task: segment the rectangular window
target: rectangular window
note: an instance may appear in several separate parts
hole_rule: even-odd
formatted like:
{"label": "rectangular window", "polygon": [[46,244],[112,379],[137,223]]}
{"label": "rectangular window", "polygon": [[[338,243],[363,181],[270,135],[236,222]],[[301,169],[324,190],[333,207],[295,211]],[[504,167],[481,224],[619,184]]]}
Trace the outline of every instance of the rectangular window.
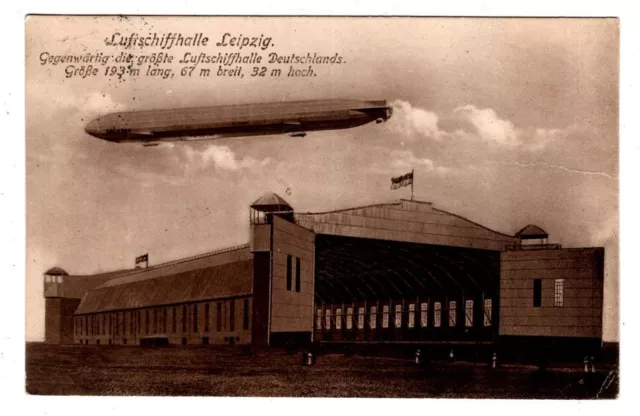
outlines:
{"label": "rectangular window", "polygon": [[154,312],[153,316],[154,322],[153,326],[154,328],[154,333],[156,333],[156,334],[160,332],[160,327],[159,322],[160,324],[159,316],[159,312],[158,308],[154,308]]}
{"label": "rectangular window", "polygon": [[292,287],[292,257],[291,255],[287,255],[286,272],[286,289],[287,291],[291,291]]}
{"label": "rectangular window", "polygon": [[196,304],[195,303],[192,307],[192,320],[193,332],[198,332],[198,305]]}
{"label": "rectangular window", "polygon": [[129,330],[130,334],[135,335],[135,321],[134,317],[135,312],[132,311],[128,313],[130,313],[129,320],[130,329]]}
{"label": "rectangular window", "polygon": [[322,328],[322,311],[321,309],[317,309],[316,314],[316,328],[317,330],[321,330]]}
{"label": "rectangular window", "polygon": [[330,309],[326,309],[325,312],[325,328],[329,330],[331,329],[331,311]]}
{"label": "rectangular window", "polygon": [[209,332],[209,328],[210,310],[210,305],[211,304],[207,303],[205,305],[204,315],[205,323],[204,330],[205,332]]}
{"label": "rectangular window", "polygon": [[216,325],[217,330],[219,333],[222,329],[222,302],[218,302],[217,304]]}
{"label": "rectangular window", "polygon": [[426,303],[422,303],[420,307],[420,321],[421,327],[427,327],[428,325],[428,304]]}
{"label": "rectangular window", "polygon": [[455,327],[457,323],[457,305],[456,301],[450,301],[449,304],[449,326],[451,327]]}
{"label": "rectangular window", "polygon": [[102,335],[106,335],[106,317],[103,313],[101,316],[102,325],[101,323],[102,331]]}
{"label": "rectangular window", "polygon": [[228,317],[227,313],[228,309],[226,301],[222,301],[222,330],[227,332],[228,328]]}
{"label": "rectangular window", "polygon": [[230,303],[230,321],[229,330],[231,331],[235,331],[235,317],[236,319],[235,312],[235,300],[231,300]]}
{"label": "rectangular window", "polygon": [[371,306],[370,310],[370,314],[369,325],[371,329],[376,329],[377,325],[377,307],[375,306]]}
{"label": "rectangular window", "polygon": [[141,313],[139,310],[137,313],[137,328],[141,333]]}
{"label": "rectangular window", "polygon": [[395,306],[395,327],[397,328],[401,328],[402,324],[402,305],[398,304],[396,305]]}
{"label": "rectangular window", "polygon": [[434,305],[434,327],[440,327],[441,325],[441,303],[439,302],[435,302]]}
{"label": "rectangular window", "polygon": [[163,308],[163,318],[162,323],[163,321],[163,333],[167,333],[168,312],[168,308],[164,307],[166,308]]}
{"label": "rectangular window", "polygon": [[409,308],[408,325],[409,328],[414,328],[415,326],[415,304],[409,304]]}
{"label": "rectangular window", "polygon": [[364,329],[364,320],[365,308],[363,307],[359,307],[358,310],[358,314],[357,323],[358,329]]}
{"label": "rectangular window", "polygon": [[564,295],[564,279],[557,279],[555,280],[554,301],[554,306],[557,307],[563,307],[564,301],[563,303]]}
{"label": "rectangular window", "polygon": [[542,284],[542,280],[540,279],[534,279],[533,298],[533,307],[539,307],[541,306]]}
{"label": "rectangular window", "polygon": [[342,312],[341,308],[337,308],[339,309],[336,309],[336,329],[341,330],[342,328]]}
{"label": "rectangular window", "polygon": [[485,299],[484,302],[484,326],[491,326],[492,322],[492,300],[490,299]]}
{"label": "rectangular window", "polygon": [[182,332],[185,333],[187,332],[187,306],[185,305],[183,305],[182,310]]}
{"label": "rectangular window", "polygon": [[389,326],[389,305],[385,305],[383,306],[382,323],[382,327],[384,328],[388,328]]}
{"label": "rectangular window", "polygon": [[123,312],[122,315],[123,319],[122,328],[122,332],[125,337],[127,333],[127,315],[130,313],[128,312]]}
{"label": "rectangular window", "polygon": [[245,298],[243,301],[243,330],[249,330],[249,299]]}
{"label": "rectangular window", "polygon": [[296,257],[296,263],[295,284],[295,290],[296,292],[300,292],[301,288],[301,263],[300,258]]}
{"label": "rectangular window", "polygon": [[176,333],[177,331],[177,307],[174,306],[172,309],[172,333]]}
{"label": "rectangular window", "polygon": [[119,336],[119,314],[117,311],[114,315],[114,332],[115,336]]}
{"label": "rectangular window", "polygon": [[347,308],[346,319],[346,328],[347,330],[351,330],[353,326],[353,308],[349,307]]}
{"label": "rectangular window", "polygon": [[465,303],[465,326],[468,327],[472,327],[473,325],[473,300],[466,300]]}

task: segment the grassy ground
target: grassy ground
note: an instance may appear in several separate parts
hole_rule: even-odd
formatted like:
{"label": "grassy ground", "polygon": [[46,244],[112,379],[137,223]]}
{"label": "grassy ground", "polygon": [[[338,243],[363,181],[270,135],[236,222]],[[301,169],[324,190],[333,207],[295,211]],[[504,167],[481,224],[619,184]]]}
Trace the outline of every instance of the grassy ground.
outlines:
{"label": "grassy ground", "polygon": [[[88,346],[57,346],[35,343],[26,345],[26,389],[29,394],[50,395],[140,395],[334,397],[445,397],[502,398],[570,398],[579,399],[594,398],[607,374],[606,369],[587,377],[577,365],[573,368],[553,368],[539,373],[535,367],[505,365],[494,371],[484,364],[435,362],[427,369],[416,367],[410,359],[359,356],[347,357],[337,354],[320,355],[315,366],[302,367],[299,353],[289,354],[280,350],[266,350],[247,355],[238,347],[171,347],[159,348]],[[617,394],[617,383],[613,384],[605,396],[611,398]]]}

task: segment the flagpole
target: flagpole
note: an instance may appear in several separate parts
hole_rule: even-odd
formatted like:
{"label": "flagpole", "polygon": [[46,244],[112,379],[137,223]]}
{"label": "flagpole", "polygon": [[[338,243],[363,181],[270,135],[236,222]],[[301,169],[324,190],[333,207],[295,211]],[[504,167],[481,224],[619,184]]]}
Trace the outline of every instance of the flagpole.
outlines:
{"label": "flagpole", "polygon": [[414,175],[414,171],[412,168],[412,172],[411,189],[411,201],[413,201],[414,197],[414,181],[415,179]]}

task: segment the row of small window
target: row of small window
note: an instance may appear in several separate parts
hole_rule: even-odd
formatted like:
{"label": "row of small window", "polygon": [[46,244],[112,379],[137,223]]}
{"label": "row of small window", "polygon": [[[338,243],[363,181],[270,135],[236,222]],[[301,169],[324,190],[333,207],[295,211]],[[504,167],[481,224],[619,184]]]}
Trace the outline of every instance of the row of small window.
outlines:
{"label": "row of small window", "polygon": [[55,276],[45,275],[45,283],[62,283],[62,276]]}
{"label": "row of small window", "polygon": [[[301,286],[301,259],[298,257],[294,257],[290,255],[287,255],[286,272],[286,291],[300,292]],[[295,282],[293,276],[293,261],[295,258]]]}
{"label": "row of small window", "polygon": [[[347,307],[343,320],[342,308],[336,308],[334,314],[330,308],[325,310],[323,327],[323,320],[322,309],[316,309],[316,329],[333,329],[342,330],[344,321],[347,330],[353,329],[354,319],[354,311],[353,307]],[[364,307],[359,307],[355,316],[355,323],[358,329],[364,329],[366,318],[369,329],[377,329],[379,319],[382,328],[389,328],[390,320],[390,305],[383,305],[381,317],[379,316],[377,306],[370,307],[367,319]],[[416,327],[416,304],[409,303],[406,319],[403,319],[403,305],[399,304],[395,305],[394,328],[402,328],[404,324],[410,329]],[[474,300],[465,300],[465,326],[471,328],[474,324]],[[429,323],[429,303],[420,303],[419,323],[420,327],[428,327]],[[492,299],[484,299],[484,305],[483,326],[491,326],[492,320]],[[433,305],[433,327],[442,327],[442,304],[436,301]],[[457,301],[450,301],[448,311],[449,327],[457,327]]]}
{"label": "row of small window", "polygon": [[[564,307],[564,279],[555,279],[554,284],[554,307]],[[533,307],[542,307],[542,279],[534,279],[533,292]]]}
{"label": "row of small window", "polygon": [[[150,308],[143,311],[129,311],[76,317],[75,332],[76,336],[85,336],[112,335],[116,336],[128,334],[162,334],[167,332],[169,309],[171,309],[171,333],[178,333],[178,309],[182,309],[181,318],[181,328],[183,333],[188,332],[189,327],[194,332],[200,331],[198,315],[201,304],[188,305],[176,306],[169,308]],[[217,310],[216,319],[216,331],[235,331],[236,313],[236,300],[215,302]],[[249,299],[243,299],[242,327],[244,331],[249,329]],[[210,302],[203,305],[204,311],[204,332],[209,332],[211,319]],[[144,313],[144,320],[141,318]]]}

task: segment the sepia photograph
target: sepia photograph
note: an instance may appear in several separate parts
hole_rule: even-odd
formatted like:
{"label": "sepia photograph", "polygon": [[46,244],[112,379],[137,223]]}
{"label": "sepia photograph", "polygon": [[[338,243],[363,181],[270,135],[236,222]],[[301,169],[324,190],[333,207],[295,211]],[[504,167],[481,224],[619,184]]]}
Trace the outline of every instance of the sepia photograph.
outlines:
{"label": "sepia photograph", "polygon": [[618,18],[150,16],[30,15],[25,18],[26,160],[25,392],[36,396],[172,396],[616,400],[619,392],[619,116],[620,24]]}

